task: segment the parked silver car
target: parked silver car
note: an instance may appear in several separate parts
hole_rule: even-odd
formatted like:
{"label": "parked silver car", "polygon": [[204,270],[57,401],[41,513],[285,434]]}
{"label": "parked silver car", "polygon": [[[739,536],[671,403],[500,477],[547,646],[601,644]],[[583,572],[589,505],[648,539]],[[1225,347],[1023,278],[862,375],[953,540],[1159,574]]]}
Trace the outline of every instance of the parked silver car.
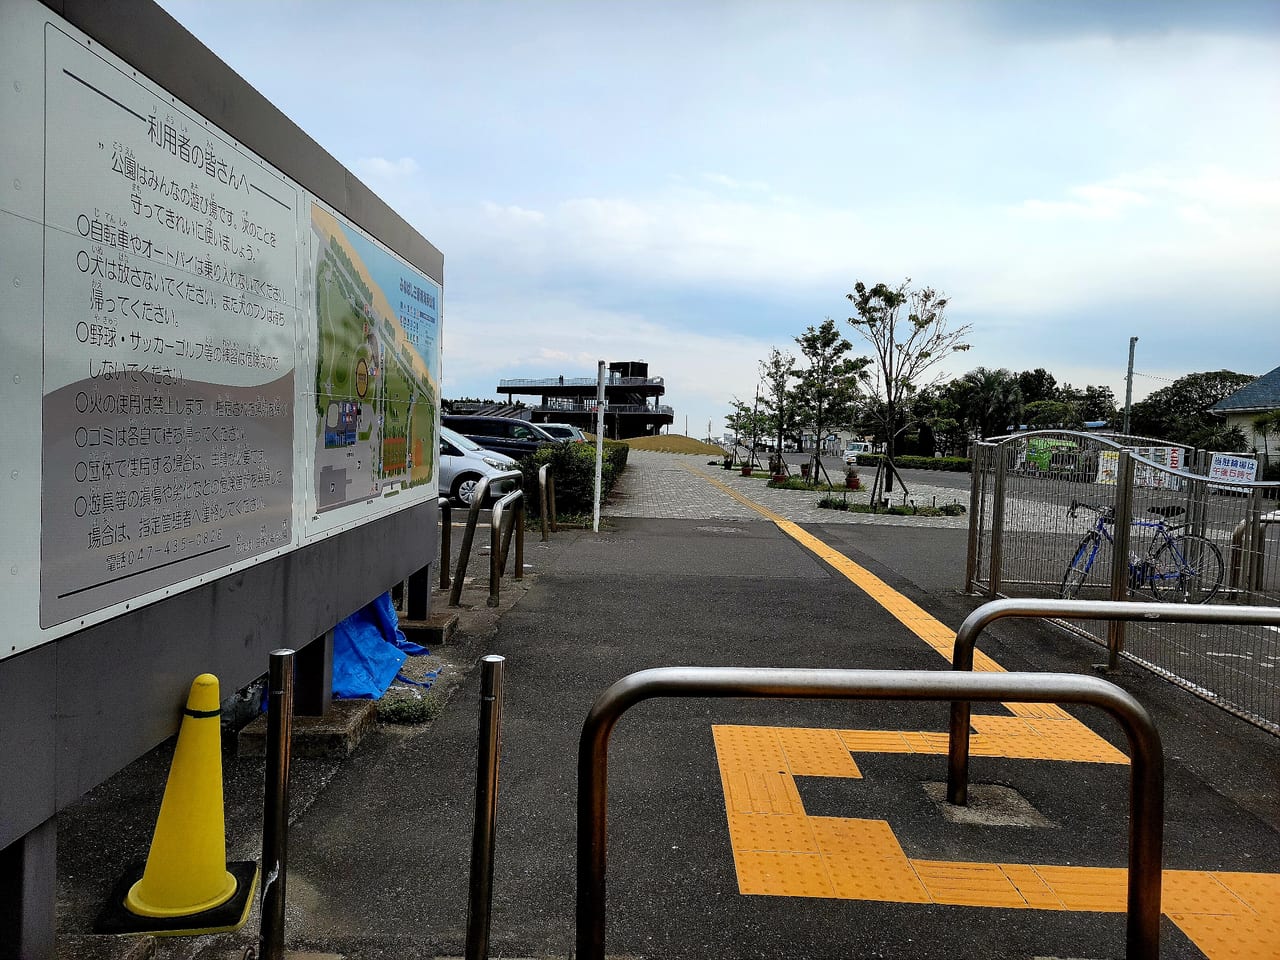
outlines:
{"label": "parked silver car", "polygon": [[557,440],[572,442],[586,442],[586,437],[581,429],[571,424],[555,423],[540,423],[536,425]]}
{"label": "parked silver car", "polygon": [[[515,460],[501,453],[482,448],[471,440],[446,427],[441,427],[441,435],[438,480],[439,494],[470,506],[477,485],[483,477],[492,477],[500,473],[518,468]],[[489,489],[490,499],[516,488],[520,483],[520,479],[512,478],[492,484]]]}

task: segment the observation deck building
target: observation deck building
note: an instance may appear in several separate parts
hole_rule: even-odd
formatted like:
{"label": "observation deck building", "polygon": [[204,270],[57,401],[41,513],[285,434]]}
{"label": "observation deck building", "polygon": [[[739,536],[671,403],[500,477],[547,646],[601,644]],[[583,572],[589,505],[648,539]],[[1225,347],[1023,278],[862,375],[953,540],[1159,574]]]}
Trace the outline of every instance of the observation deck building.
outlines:
{"label": "observation deck building", "polygon": [[[605,383],[605,437],[612,439],[624,439],[659,434],[664,425],[670,425],[674,418],[673,408],[659,402],[665,393],[663,377],[649,377],[647,363],[641,360],[609,363]],[[497,393],[506,395],[508,404],[514,403],[514,397],[535,397],[537,402],[527,403],[533,422],[569,423],[591,433],[596,430],[596,401],[597,381],[595,377],[575,378],[558,376],[538,379],[505,379],[498,382]]]}

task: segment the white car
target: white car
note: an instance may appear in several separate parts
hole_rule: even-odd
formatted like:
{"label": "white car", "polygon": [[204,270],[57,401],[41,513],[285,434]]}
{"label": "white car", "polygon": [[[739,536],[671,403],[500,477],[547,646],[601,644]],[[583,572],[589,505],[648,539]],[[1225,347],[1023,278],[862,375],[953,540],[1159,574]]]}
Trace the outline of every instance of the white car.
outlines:
{"label": "white car", "polygon": [[[503,454],[482,448],[471,440],[446,427],[441,427],[440,454],[438,477],[438,493],[466,505],[471,504],[477,485],[483,477],[492,477],[506,471],[518,469],[517,461]],[[490,499],[516,488],[522,483],[517,477],[491,484],[489,491]]]}
{"label": "white car", "polygon": [[844,453],[844,458],[847,465],[851,466],[857,464],[857,458],[859,454],[869,454],[873,452],[872,444],[866,442],[854,441],[849,441],[846,446]]}

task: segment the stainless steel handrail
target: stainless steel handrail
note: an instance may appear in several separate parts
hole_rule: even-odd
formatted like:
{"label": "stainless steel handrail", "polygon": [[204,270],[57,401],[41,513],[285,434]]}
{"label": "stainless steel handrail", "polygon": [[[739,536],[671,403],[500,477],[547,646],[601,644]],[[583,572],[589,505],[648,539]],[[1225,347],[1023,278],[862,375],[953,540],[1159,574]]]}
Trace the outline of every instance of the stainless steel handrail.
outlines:
{"label": "stainless steel handrail", "polygon": [[520,470],[510,470],[495,474],[491,477],[482,477],[474,490],[452,585],[448,605],[452,607],[460,606],[462,589],[479,515],[487,498],[490,483],[512,478],[524,478]]}
{"label": "stainless steel handrail", "polygon": [[[1185,604],[1150,602],[1082,600],[1044,600],[1015,598],[993,601],[980,606],[966,617],[956,634],[952,656],[952,670],[960,672],[972,672],[975,647],[978,635],[991,623],[1004,618],[1038,618],[1195,623],[1232,623],[1256,625],[1280,625],[1280,607]],[[951,705],[949,733],[947,799],[954,805],[966,805],[970,748],[969,740],[971,709],[968,701],[956,700]]]}
{"label": "stainless steel handrail", "polygon": [[1164,767],[1160,737],[1148,713],[1132,695],[1102,678],[1070,674],[966,673],[962,672],[700,667],[667,667],[641,671],[618,680],[598,697],[585,720],[579,744],[577,825],[576,956],[581,960],[603,960],[605,954],[608,746],[612,730],[626,709],[655,697],[751,697],[758,698],[1007,701],[1090,704],[1102,708],[1116,717],[1128,739],[1131,753],[1126,947],[1128,960],[1158,960],[1162,869]]}
{"label": "stainless steel handrail", "polygon": [[[498,607],[500,600],[500,580],[505,570],[507,555],[513,529],[516,542],[514,579],[523,580],[524,528],[524,494],[521,488],[504,495],[493,507],[491,516],[490,587],[487,603],[488,607]],[[506,507],[515,503],[515,511],[504,535],[503,531]]]}

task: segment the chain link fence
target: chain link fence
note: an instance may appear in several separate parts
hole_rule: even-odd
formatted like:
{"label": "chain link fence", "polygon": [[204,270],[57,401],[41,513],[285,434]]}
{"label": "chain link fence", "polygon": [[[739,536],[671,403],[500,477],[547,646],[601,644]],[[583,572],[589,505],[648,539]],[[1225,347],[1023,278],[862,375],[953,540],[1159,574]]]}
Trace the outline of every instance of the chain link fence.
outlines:
{"label": "chain link fence", "polygon": [[[1103,436],[1065,431],[1046,431],[999,438],[975,445],[965,589],[995,597],[1068,598],[1280,606],[1280,484],[1209,480],[1210,454],[1146,438]],[[1066,626],[1109,648],[1113,660],[1118,655],[1154,671],[1275,734],[1280,735],[1280,628],[1230,624],[1204,625],[1141,622]]]}

